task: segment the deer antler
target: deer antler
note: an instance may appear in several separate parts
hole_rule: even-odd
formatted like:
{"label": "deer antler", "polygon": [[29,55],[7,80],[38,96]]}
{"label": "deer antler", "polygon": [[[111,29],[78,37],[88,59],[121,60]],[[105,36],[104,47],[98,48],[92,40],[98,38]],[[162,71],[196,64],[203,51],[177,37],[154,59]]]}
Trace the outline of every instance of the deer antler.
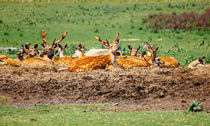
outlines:
{"label": "deer antler", "polygon": [[63,32],[62,31],[61,39],[53,43],[54,44],[56,45],[57,44],[63,40],[66,36],[68,32],[65,32],[63,36]]}
{"label": "deer antler", "polygon": [[113,44],[119,37],[119,32],[115,33],[117,34],[117,37],[113,40]]}
{"label": "deer antler", "polygon": [[104,41],[100,39],[100,36],[96,37],[98,36],[95,36],[95,39],[101,42],[102,42]]}
{"label": "deer antler", "polygon": [[42,39],[45,44],[49,46],[49,45],[46,39],[45,40],[45,36],[48,34],[46,33],[48,32],[42,31]]}
{"label": "deer antler", "polygon": [[152,50],[154,50],[152,46],[146,41],[146,43],[147,43],[149,47],[148,48]]}
{"label": "deer antler", "polygon": [[95,39],[101,42],[102,42],[103,45],[107,47],[111,46],[110,45],[109,41],[106,39],[106,41],[101,40],[99,35],[97,38],[95,35]]}

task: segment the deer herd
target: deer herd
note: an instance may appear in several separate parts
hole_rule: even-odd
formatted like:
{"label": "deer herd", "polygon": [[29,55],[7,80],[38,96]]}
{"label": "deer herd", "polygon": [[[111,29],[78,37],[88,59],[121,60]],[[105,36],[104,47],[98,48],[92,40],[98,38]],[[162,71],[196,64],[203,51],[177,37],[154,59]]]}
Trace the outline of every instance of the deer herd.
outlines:
{"label": "deer herd", "polygon": [[[22,46],[20,50],[17,54],[17,59],[11,59],[4,55],[0,55],[0,64],[20,66],[20,65],[37,67],[42,66],[59,66],[59,70],[67,70],[71,72],[81,72],[93,70],[98,69],[109,69],[114,67],[129,68],[138,67],[161,66],[166,66],[179,67],[179,61],[172,57],[158,57],[157,54],[158,46],[154,49],[152,45],[148,42],[144,43],[145,51],[140,54],[138,54],[141,47],[133,48],[128,44],[128,48],[130,51],[129,56],[123,55],[119,48],[120,41],[119,37],[119,33],[115,34],[117,35],[111,44],[108,40],[101,40],[100,36],[94,38],[97,40],[108,49],[90,49],[88,52],[84,53],[84,47],[80,43],[72,56],[65,56],[64,52],[68,45],[61,46],[60,43],[66,36],[67,32],[64,33],[62,32],[60,40],[56,41],[55,38],[51,44],[47,43],[49,42],[45,39],[47,32],[42,31],[42,39],[45,44],[41,44],[44,50],[38,50],[38,43],[31,47],[28,43]],[[206,57],[200,57],[199,59],[190,63],[189,67],[193,68],[205,64],[204,59]],[[58,58],[55,53],[60,53]]]}

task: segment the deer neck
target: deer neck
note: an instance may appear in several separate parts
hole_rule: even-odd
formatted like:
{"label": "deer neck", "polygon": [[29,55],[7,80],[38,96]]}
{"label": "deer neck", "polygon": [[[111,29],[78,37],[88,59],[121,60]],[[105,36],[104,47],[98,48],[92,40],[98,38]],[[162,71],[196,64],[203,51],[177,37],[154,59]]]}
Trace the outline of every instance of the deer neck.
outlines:
{"label": "deer neck", "polygon": [[81,58],[85,56],[86,55],[82,52],[80,52],[80,54],[79,58]]}
{"label": "deer neck", "polygon": [[108,54],[110,60],[112,64],[115,63],[116,59],[117,59],[116,54],[116,52],[109,51]]}
{"label": "deer neck", "polygon": [[61,50],[59,55],[60,59],[61,57],[65,57],[64,52],[64,50]]}

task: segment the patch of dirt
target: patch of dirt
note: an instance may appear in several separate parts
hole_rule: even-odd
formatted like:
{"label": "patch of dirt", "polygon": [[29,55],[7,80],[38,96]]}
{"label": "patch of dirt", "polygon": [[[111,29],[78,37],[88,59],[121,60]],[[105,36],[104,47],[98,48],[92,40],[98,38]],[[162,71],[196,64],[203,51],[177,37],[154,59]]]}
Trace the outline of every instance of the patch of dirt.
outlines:
{"label": "patch of dirt", "polygon": [[30,107],[39,104],[70,104],[93,103],[117,103],[132,106],[138,106],[137,109],[142,110],[175,110],[186,109],[193,100],[200,102],[205,110],[210,110],[210,68],[209,66],[192,69],[180,67],[178,68],[174,68],[146,67],[130,69],[124,69],[116,68],[109,70],[97,70],[86,72],[73,73],[66,71],[59,71],[59,72],[52,68],[31,68],[0,65],[0,96],[8,97],[11,102],[9,104],[20,107]]}

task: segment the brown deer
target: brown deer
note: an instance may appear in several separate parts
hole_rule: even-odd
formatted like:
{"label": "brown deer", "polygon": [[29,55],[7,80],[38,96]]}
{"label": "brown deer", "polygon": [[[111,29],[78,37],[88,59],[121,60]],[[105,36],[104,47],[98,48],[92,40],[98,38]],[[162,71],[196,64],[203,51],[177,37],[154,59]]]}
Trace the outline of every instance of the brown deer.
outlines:
{"label": "brown deer", "polygon": [[[85,53],[85,56],[104,56],[108,54],[109,49],[90,49],[89,51]],[[116,55],[117,53],[117,57],[118,56],[122,55],[120,50],[118,48]],[[101,40],[98,41],[102,43],[103,46],[103,41]],[[96,37],[94,38],[98,40],[100,38]]]}
{"label": "brown deer", "polygon": [[128,45],[129,51],[130,49],[129,55],[132,56],[138,56],[139,50],[140,50],[140,46],[139,46],[136,48],[132,48],[131,45]]}
{"label": "brown deer", "polygon": [[204,60],[205,58],[205,56],[201,57],[200,57],[196,60],[191,62],[188,66],[190,68],[194,68],[200,66],[204,66],[206,64]]}
{"label": "brown deer", "polygon": [[99,69],[104,69],[109,67],[109,66],[114,64],[116,60],[116,53],[118,49],[118,46],[120,42],[118,38],[119,37],[119,33],[117,33],[117,37],[113,40],[113,43],[110,43],[108,40],[104,41],[100,39],[100,35],[99,37],[95,37],[98,41],[102,42],[103,45],[108,48],[108,54],[104,56],[87,56],[80,58],[81,59],[76,60],[74,64],[68,68],[68,71],[73,72],[79,72],[92,70]]}
{"label": "brown deer", "polygon": [[73,52],[75,53],[71,55],[73,56],[65,56],[64,53],[66,46],[67,48],[67,43],[64,47],[59,44],[58,43],[59,49],[59,53],[60,53],[59,57],[62,58],[64,57],[69,58],[80,58],[85,56],[84,51],[85,46],[82,46],[82,44],[79,44],[75,52]]}
{"label": "brown deer", "polygon": [[156,53],[158,49],[158,46],[156,49],[152,49],[154,48],[147,42],[146,42],[148,46],[148,49],[145,50],[151,53],[151,56],[146,55],[145,58],[147,61],[154,65],[163,66],[169,66],[178,67],[179,65],[178,59],[177,61],[174,57],[158,57],[157,58]]}
{"label": "brown deer", "polygon": [[[52,61],[54,61],[56,63],[63,64],[68,66],[74,63],[74,61],[85,56],[83,51],[84,51],[85,46],[83,46],[80,44],[79,44],[77,49],[73,55],[71,56],[65,56],[60,58],[55,56],[52,57]],[[60,45],[59,43],[59,48],[64,48]]]}
{"label": "brown deer", "polygon": [[53,41],[51,45],[49,45],[49,44],[45,38],[47,34],[47,32],[43,31],[42,32],[42,38],[43,42],[47,45],[45,46],[43,43],[42,45],[44,49],[44,50],[39,53],[42,53],[38,55],[41,55],[39,56],[46,57],[47,51],[48,53],[51,49],[55,49],[57,46],[57,44],[61,42],[66,36],[68,32],[65,32],[64,35],[62,31],[61,38],[61,39],[57,41],[55,41],[55,38]]}

